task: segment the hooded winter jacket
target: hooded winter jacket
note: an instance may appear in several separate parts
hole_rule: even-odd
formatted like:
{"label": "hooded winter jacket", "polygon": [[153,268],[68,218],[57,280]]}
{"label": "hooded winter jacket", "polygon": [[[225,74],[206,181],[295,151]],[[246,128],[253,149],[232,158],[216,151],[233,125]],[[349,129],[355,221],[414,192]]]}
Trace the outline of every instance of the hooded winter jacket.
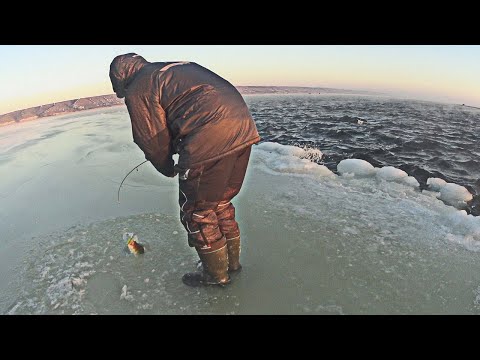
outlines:
{"label": "hooded winter jacket", "polygon": [[198,166],[206,162],[216,160],[258,142],[260,138],[256,126],[242,97],[235,87],[227,81],[204,67],[192,62],[160,62],[150,63],[137,54],[131,53],[115,57],[110,66],[110,77],[113,88],[119,98],[125,97],[125,102],[131,119],[133,140],[145,154],[146,159],[152,162],[158,171],[167,176],[174,176],[172,154],[179,153],[178,165],[182,170]]}

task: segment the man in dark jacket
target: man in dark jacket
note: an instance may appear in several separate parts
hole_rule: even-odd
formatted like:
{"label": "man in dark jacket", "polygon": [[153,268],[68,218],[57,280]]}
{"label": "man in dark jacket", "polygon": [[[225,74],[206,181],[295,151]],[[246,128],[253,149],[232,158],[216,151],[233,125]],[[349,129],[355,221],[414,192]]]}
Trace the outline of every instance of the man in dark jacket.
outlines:
{"label": "man in dark jacket", "polygon": [[[124,98],[132,123],[133,139],[156,169],[165,176],[172,177],[179,175],[179,193],[180,219],[188,233],[188,244],[196,249],[201,262],[201,271],[185,274],[182,279],[184,283],[191,286],[208,285],[227,285],[230,281],[229,273],[240,271],[240,230],[235,218],[235,209],[231,201],[240,191],[245,175],[252,145],[260,140],[255,124],[242,97],[232,84],[204,67],[192,62],[159,62],[151,63],[135,53],[116,56],[110,66],[110,77],[113,89],[119,98]],[[179,154],[178,165],[173,164],[172,154]]]}

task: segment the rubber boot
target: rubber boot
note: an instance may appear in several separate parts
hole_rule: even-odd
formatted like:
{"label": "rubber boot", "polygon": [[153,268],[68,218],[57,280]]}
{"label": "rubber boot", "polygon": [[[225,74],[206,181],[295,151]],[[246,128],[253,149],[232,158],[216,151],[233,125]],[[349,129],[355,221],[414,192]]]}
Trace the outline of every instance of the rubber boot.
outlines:
{"label": "rubber boot", "polygon": [[[233,273],[238,271],[242,268],[239,262],[240,252],[240,232],[238,224],[235,219],[235,208],[230,200],[224,200],[219,203],[215,211],[217,216],[220,231],[226,236],[228,253],[229,273]],[[226,195],[230,199],[236,194],[231,192],[232,193]]]}
{"label": "rubber boot", "polygon": [[[228,273],[236,273],[240,271],[242,267],[239,261],[241,248],[240,245],[240,236],[234,237],[236,238],[227,239],[228,266]],[[198,260],[197,265],[197,271],[203,271],[203,267],[202,260]]]}
{"label": "rubber boot", "polygon": [[239,272],[242,268],[242,267],[239,261],[241,248],[240,247],[240,236],[239,236],[229,239],[227,235],[227,240],[228,262],[228,272],[230,273]]}
{"label": "rubber boot", "polygon": [[230,283],[231,280],[228,274],[228,254],[227,245],[224,245],[223,247],[217,250],[206,252],[196,249],[202,263],[202,271],[199,271],[185,274],[182,278],[182,281],[187,285],[192,287],[213,285],[224,286]]}

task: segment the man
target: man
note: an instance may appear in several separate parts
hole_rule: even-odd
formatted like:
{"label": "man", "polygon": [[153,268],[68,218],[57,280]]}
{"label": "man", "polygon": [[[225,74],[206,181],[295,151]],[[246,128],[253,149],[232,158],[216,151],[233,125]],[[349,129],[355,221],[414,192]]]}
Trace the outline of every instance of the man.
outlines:
{"label": "man", "polygon": [[[196,249],[201,262],[201,271],[185,274],[182,279],[188,286],[213,285],[225,285],[231,282],[229,274],[240,270],[240,231],[235,218],[235,209],[231,201],[240,191],[245,175],[252,145],[260,140],[255,124],[242,97],[232,84],[204,67],[192,62],[162,62],[150,63],[134,52],[115,57],[110,66],[110,78],[117,97],[125,99],[132,125],[133,139],[156,169],[165,176],[173,177],[179,174],[179,193],[180,219],[188,233],[188,244]],[[176,153],[180,154],[178,164],[174,165],[172,157]]]}

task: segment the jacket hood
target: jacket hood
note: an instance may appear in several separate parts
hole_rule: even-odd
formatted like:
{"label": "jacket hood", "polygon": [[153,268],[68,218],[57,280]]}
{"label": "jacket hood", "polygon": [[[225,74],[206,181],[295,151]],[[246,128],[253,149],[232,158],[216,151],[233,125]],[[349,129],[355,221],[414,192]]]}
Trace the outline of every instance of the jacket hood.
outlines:
{"label": "jacket hood", "polygon": [[126,94],[126,89],[140,69],[142,69],[146,64],[150,64],[143,57],[135,53],[129,53],[121,55],[115,57],[110,65],[110,70],[109,74],[113,89],[116,94],[118,98],[123,98]]}

